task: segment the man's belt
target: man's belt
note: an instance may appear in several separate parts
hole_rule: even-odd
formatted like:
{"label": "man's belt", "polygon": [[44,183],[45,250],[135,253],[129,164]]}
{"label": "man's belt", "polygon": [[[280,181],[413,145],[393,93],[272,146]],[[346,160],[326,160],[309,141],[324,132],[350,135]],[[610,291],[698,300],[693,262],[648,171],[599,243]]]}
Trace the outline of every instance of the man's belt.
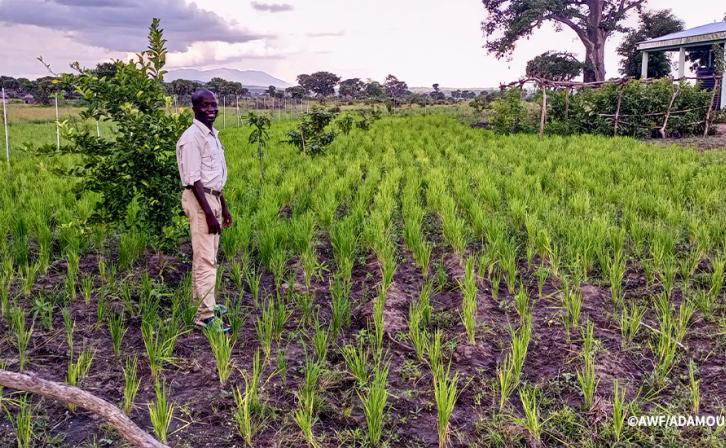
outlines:
{"label": "man's belt", "polygon": [[[221,195],[221,191],[213,190],[209,188],[205,187],[203,187],[203,191],[207,193],[211,194],[218,197]],[[189,185],[188,185],[183,188],[187,189],[193,189],[193,186]]]}

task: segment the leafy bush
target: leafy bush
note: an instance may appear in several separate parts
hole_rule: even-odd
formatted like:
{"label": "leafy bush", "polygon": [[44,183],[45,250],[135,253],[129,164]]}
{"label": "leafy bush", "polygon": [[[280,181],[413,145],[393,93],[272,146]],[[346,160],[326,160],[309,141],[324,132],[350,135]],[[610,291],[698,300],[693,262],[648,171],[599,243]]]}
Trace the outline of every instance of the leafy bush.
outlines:
{"label": "leafy bush", "polygon": [[[699,135],[703,133],[706,112],[712,92],[701,90],[699,85],[691,85],[686,82],[672,82],[668,79],[661,79],[645,84],[633,79],[623,85],[607,84],[601,87],[584,89],[571,93],[564,90],[548,91],[547,99],[548,111],[545,131],[549,134],[590,134],[613,135],[615,131],[614,121],[619,97],[621,93],[617,135],[641,138],[651,136],[661,128],[674,93],[674,88],[678,90],[665,131],[666,136]],[[521,100],[521,89],[509,89],[503,97],[492,103],[492,128],[498,133],[532,132],[538,129],[539,114],[528,114],[526,101]],[[541,108],[542,95],[541,91],[534,98]]]}
{"label": "leafy bush", "polygon": [[[670,116],[666,130],[666,134],[679,136],[703,133],[703,123],[710,98],[710,92],[700,90],[698,86],[693,86],[685,82],[673,83],[667,79],[661,79],[650,83],[644,84],[634,80],[623,85],[617,134],[638,137],[646,137],[651,135],[653,130],[661,128],[675,88],[679,90],[671,108],[672,112],[683,111]],[[570,116],[575,132],[610,135],[614,134],[614,116],[616,112],[619,93],[619,87],[611,84],[601,88],[583,90],[572,96],[570,103]]]}
{"label": "leafy bush", "polygon": [[314,155],[320,154],[325,152],[328,146],[332,143],[336,136],[336,132],[328,129],[328,127],[334,119],[337,114],[325,110],[315,105],[310,112],[304,114],[303,118],[297,128],[287,132],[288,138],[286,142],[297,147],[304,153]]}
{"label": "leafy bush", "polygon": [[521,99],[522,90],[518,88],[508,90],[503,96],[492,103],[492,108],[493,112],[491,122],[492,129],[496,132],[505,134],[521,132],[529,132],[534,130],[534,126],[528,116],[526,103]]}
{"label": "leafy bush", "polygon": [[140,207],[139,220],[133,224],[150,231],[155,235],[170,235],[169,228],[179,208],[179,183],[177,171],[175,147],[177,138],[191,122],[191,116],[184,114],[166,113],[171,107],[170,98],[166,96],[163,80],[166,50],[159,19],[154,18],[150,27],[148,50],[137,54],[137,60],[127,62],[115,61],[116,72],[110,76],[103,76],[90,69],[81,69],[78,63],[73,64],[80,74],[64,76],[61,82],[72,84],[85,101],[86,108],[81,117],[112,122],[116,132],[111,138],[97,137],[94,131],[64,125],[64,131],[72,144],[61,148],[61,152],[80,154],[84,163],[72,173],[82,178],[76,192],[90,191],[101,193],[91,220],[98,222],[111,222],[123,225],[129,204],[136,199]]}

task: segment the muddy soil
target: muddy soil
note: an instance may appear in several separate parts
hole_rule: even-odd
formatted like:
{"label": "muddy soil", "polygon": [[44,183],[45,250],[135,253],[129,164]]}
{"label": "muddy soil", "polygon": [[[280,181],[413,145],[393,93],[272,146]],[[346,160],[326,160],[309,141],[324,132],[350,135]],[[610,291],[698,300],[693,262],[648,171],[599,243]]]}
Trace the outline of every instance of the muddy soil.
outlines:
{"label": "muddy soil", "polygon": [[[564,330],[559,280],[550,278],[539,297],[534,269],[537,259],[532,267],[522,264],[519,272],[533,306],[533,333],[523,371],[524,382],[539,385],[548,399],[547,410],[570,406],[594,429],[610,415],[613,381],[617,379],[630,399],[643,392],[642,386],[648,384],[653,368],[653,355],[647,345],[650,335],[644,328],[631,346],[622,342],[609,289],[601,284],[583,284],[582,324],[588,317],[595,325],[595,336],[600,342],[596,357],[596,370],[599,380],[593,409],[585,411],[574,374],[581,365],[579,328],[570,335]],[[432,327],[443,330],[446,354],[461,377],[461,394],[453,414],[450,447],[482,446],[482,433],[497,411],[496,366],[510,348],[510,330],[519,323],[512,296],[502,282],[495,299],[489,280],[479,281],[476,344],[468,344],[458,311],[462,298],[457,282],[464,277],[463,259],[436,246],[427,278],[434,282]],[[206,337],[195,329],[180,337],[174,350],[178,365],[169,365],[162,374],[176,408],[168,444],[178,447],[243,447],[232,417],[235,405],[231,389],[244,384],[242,372],[251,369],[252,357],[259,344],[255,323],[260,314],[247,287],[240,291],[234,285],[226,265],[220,296],[241,302],[246,316],[232,355],[237,368],[226,385],[221,387]],[[437,447],[437,417],[429,368],[418,361],[412,346],[406,338],[409,303],[416,300],[426,280],[406,249],[402,249],[386,302],[384,343],[390,363],[390,394],[384,437],[395,447]],[[365,432],[365,419],[353,378],[348,372],[338,347],[355,343],[357,333],[368,326],[381,275],[377,258],[372,253],[358,258],[352,277],[352,322],[329,349],[327,368],[321,379],[322,406],[314,431],[323,447],[360,446]],[[123,358],[138,356],[141,385],[131,419],[151,433],[147,405],[154,397],[154,385],[146,360],[139,318],[128,318],[121,359],[114,356],[107,326],[96,326],[97,288],[87,305],[80,296],[70,306],[76,321],[74,346],[94,349],[95,358],[82,388],[115,404],[123,399]],[[300,324],[301,312],[295,308],[264,372],[263,398],[267,416],[254,440],[254,446],[305,447],[292,415],[297,405],[296,392],[301,384],[306,353],[311,352],[311,330]],[[644,406],[652,408],[681,399],[687,380],[687,358],[692,358],[699,367],[702,394],[701,413],[718,414],[726,400],[724,343],[717,325],[696,312],[684,343],[688,356],[680,356],[667,385]],[[121,439],[95,416],[80,410],[71,413],[61,402],[33,398],[38,446],[124,446]],[[49,380],[64,382],[68,355],[61,313],[56,311],[51,331],[36,323],[29,349],[27,370]],[[144,271],[173,290],[189,271],[189,253],[174,257],[149,253],[128,272],[118,274],[122,281],[137,283]],[[62,287],[66,266],[58,261],[36,283],[31,297],[17,299],[27,311],[32,309],[34,297]],[[625,301],[647,303],[659,291],[646,283],[642,274],[634,267],[626,273]],[[331,300],[327,275],[313,280],[311,287],[322,324],[329,321]],[[11,371],[19,368],[13,333],[4,319],[0,320],[0,359],[6,360]],[[283,283],[282,291],[305,289],[301,263],[293,258],[287,267],[294,273],[294,284]],[[80,270],[94,278],[96,288],[101,286],[95,254],[83,257]],[[14,434],[7,417],[0,421],[0,447],[15,446]],[[317,252],[331,273],[335,270],[330,244],[323,241]],[[278,348],[284,349],[288,373],[283,377],[277,369],[276,355]],[[512,440],[526,440],[520,427],[509,422],[501,431],[512,434]],[[275,286],[271,274],[262,275],[262,295],[273,294]],[[509,400],[515,417],[522,415],[519,399],[513,395]],[[657,320],[651,305],[643,321],[656,328]],[[555,435],[544,433],[545,445],[561,445]],[[673,300],[681,300],[678,290]]]}

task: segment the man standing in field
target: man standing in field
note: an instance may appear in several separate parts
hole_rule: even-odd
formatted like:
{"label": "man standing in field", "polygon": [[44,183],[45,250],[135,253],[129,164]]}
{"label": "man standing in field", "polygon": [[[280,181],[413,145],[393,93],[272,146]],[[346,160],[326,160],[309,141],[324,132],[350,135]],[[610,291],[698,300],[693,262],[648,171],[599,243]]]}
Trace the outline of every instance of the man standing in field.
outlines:
{"label": "man standing in field", "polygon": [[222,229],[231,226],[232,220],[222,191],[227,179],[227,169],[223,146],[213,125],[218,112],[218,105],[215,95],[207,90],[198,90],[192,96],[192,107],[195,117],[192,124],[182,135],[177,142],[176,153],[179,172],[184,189],[182,195],[182,206],[186,215],[189,219],[193,256],[192,265],[192,291],[194,302],[199,303],[195,323],[201,328],[217,326],[226,332],[230,330],[215,314],[215,309],[224,308],[216,306],[215,289],[219,239]]}

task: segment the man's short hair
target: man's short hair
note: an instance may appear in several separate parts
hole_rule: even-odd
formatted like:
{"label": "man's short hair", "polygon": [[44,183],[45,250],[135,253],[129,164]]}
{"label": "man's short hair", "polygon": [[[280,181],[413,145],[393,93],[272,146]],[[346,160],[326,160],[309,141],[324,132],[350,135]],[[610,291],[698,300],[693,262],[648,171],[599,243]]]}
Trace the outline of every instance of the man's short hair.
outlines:
{"label": "man's short hair", "polygon": [[193,93],[191,97],[192,107],[195,108],[199,107],[203,98],[207,96],[215,97],[214,93],[206,89],[199,89]]}

